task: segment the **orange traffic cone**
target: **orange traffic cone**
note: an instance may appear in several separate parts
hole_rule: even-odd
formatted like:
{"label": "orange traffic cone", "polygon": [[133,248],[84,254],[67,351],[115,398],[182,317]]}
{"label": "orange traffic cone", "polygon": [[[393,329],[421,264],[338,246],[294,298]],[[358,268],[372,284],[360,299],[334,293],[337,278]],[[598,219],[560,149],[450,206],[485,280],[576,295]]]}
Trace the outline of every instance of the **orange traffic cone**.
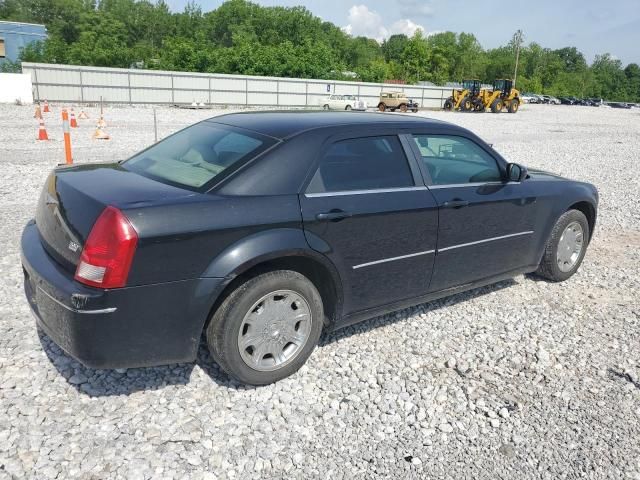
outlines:
{"label": "orange traffic cone", "polygon": [[78,119],[87,119],[90,117],[83,111],[85,110],[81,110],[80,115],[79,113]]}
{"label": "orange traffic cone", "polygon": [[73,128],[78,128],[78,124],[73,110],[72,108],[70,111],[70,127]]}
{"label": "orange traffic cone", "polygon": [[41,109],[39,103],[36,107],[34,115],[34,118],[39,119],[43,119]]}
{"label": "orange traffic cone", "polygon": [[49,105],[47,101],[48,100],[44,100],[44,105],[43,112],[46,113],[50,113]]}
{"label": "orange traffic cone", "polygon": [[109,140],[111,138],[110,137],[107,133],[103,131],[102,127],[99,125],[97,125],[96,130],[93,135],[93,139],[105,140]]}
{"label": "orange traffic cone", "polygon": [[39,131],[37,140],[45,140],[45,141],[49,140],[47,132],[45,126],[44,121],[42,117],[40,117],[39,122]]}
{"label": "orange traffic cone", "polygon": [[107,126],[107,125],[104,119],[102,114],[101,114],[99,119],[97,123],[97,127],[103,128]]}

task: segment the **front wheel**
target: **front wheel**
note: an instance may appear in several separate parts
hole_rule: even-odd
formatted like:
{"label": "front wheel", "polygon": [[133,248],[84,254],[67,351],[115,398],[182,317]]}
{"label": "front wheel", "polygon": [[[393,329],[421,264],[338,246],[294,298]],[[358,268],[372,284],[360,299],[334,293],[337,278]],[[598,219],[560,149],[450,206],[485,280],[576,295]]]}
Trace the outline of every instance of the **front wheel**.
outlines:
{"label": "front wheel", "polygon": [[227,297],[213,315],[206,332],[208,346],[213,358],[224,371],[246,384],[257,385],[266,385],[287,377],[297,371],[305,362],[317,344],[322,330],[323,320],[323,309],[321,297],[312,282],[298,272],[282,270],[265,273],[252,278],[240,286]]}
{"label": "front wheel", "polygon": [[346,105],[345,108],[346,111],[349,111],[353,108],[349,105]]}
{"label": "front wheel", "polygon": [[327,104],[326,103],[323,107],[324,110],[329,110],[329,105]]}
{"label": "front wheel", "polygon": [[380,112],[384,112],[386,109],[386,105],[383,103],[379,103],[378,108],[378,109]]}
{"label": "front wheel", "polygon": [[473,106],[472,103],[471,99],[467,96],[466,96],[461,100],[460,105],[460,110],[464,112],[467,112],[472,111]]}
{"label": "front wheel", "polygon": [[520,103],[518,99],[517,98],[512,100],[511,100],[509,104],[508,105],[508,112],[511,113],[515,113],[518,111]]}
{"label": "front wheel", "polygon": [[579,268],[585,255],[590,236],[589,225],[585,216],[580,210],[569,210],[558,219],[547,242],[542,260],[536,274],[554,282],[564,281],[572,276]]}
{"label": "front wheel", "polygon": [[408,109],[407,105],[405,104],[401,104],[399,108],[401,112],[406,113]]}
{"label": "front wheel", "polygon": [[485,111],[485,107],[483,102],[479,99],[475,99],[473,102],[473,111],[476,112],[483,112]]}
{"label": "front wheel", "polygon": [[500,99],[495,99],[492,103],[490,108],[492,113],[499,113],[503,110],[504,104],[502,100]]}

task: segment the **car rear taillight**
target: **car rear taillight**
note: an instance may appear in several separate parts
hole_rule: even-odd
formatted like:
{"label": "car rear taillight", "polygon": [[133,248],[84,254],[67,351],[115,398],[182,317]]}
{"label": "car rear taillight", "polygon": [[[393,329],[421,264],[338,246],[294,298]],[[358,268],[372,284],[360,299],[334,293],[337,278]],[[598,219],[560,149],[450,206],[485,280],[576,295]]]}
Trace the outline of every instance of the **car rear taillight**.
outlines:
{"label": "car rear taillight", "polygon": [[109,205],[100,215],[96,221],[85,243],[75,275],[75,280],[87,285],[103,288],[117,288],[125,286],[130,268],[137,245],[138,235],[129,221],[121,211]]}

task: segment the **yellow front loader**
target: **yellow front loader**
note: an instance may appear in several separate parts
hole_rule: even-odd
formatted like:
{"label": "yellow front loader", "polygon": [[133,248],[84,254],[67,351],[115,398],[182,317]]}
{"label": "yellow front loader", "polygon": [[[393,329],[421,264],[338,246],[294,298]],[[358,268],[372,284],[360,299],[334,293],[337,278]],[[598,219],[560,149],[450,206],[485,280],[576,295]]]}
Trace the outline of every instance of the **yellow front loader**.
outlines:
{"label": "yellow front loader", "polygon": [[519,95],[519,91],[513,87],[513,81],[509,79],[499,79],[494,81],[493,90],[485,89],[480,90],[479,94],[471,100],[473,110],[477,112],[483,112],[489,107],[493,113],[499,113],[505,109],[510,113],[517,113],[521,102]]}
{"label": "yellow front loader", "polygon": [[451,96],[445,101],[443,106],[444,110],[449,111],[457,110],[464,111],[471,111],[473,107],[472,100],[479,95],[480,91],[481,83],[479,80],[463,80],[462,85],[462,89],[454,89]]}

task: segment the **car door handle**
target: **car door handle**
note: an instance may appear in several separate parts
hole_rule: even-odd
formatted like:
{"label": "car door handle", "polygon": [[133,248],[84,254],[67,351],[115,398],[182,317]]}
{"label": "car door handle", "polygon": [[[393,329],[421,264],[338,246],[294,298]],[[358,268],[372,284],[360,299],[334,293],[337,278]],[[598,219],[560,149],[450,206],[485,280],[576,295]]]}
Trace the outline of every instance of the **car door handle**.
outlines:
{"label": "car door handle", "polygon": [[342,219],[350,217],[351,215],[350,213],[340,210],[326,212],[322,213],[318,213],[315,218],[320,221],[333,221]]}
{"label": "car door handle", "polygon": [[457,199],[453,199],[455,200],[448,201],[443,203],[442,207],[445,208],[460,208],[465,207],[469,205],[469,202],[465,200]]}

